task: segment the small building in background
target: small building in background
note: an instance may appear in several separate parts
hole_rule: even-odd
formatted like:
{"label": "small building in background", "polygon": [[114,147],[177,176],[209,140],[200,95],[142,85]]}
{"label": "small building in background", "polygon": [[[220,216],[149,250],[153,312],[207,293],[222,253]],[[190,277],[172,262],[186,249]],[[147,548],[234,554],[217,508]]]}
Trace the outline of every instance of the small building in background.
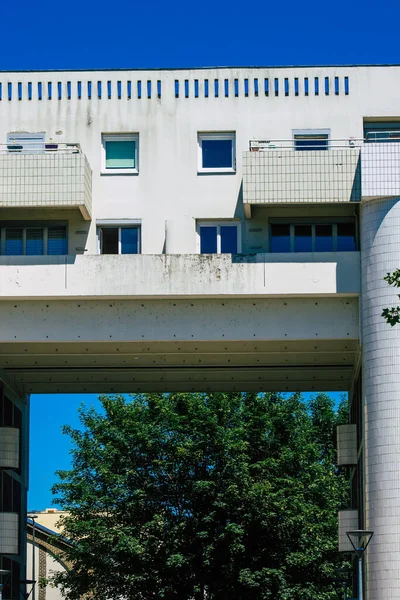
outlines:
{"label": "small building in background", "polygon": [[[30,598],[34,597],[34,600],[59,600],[64,597],[59,589],[47,581],[57,572],[68,570],[68,564],[64,557],[64,551],[69,543],[67,539],[63,537],[58,522],[60,518],[66,512],[51,508],[41,511],[35,511],[31,513],[32,516],[36,515],[35,526],[32,518],[27,519],[27,580],[32,580],[36,581],[35,591],[31,593]],[[31,592],[32,584],[26,584],[26,592]],[[35,540],[33,549],[33,533]],[[33,550],[34,552],[34,562],[33,559]]]}

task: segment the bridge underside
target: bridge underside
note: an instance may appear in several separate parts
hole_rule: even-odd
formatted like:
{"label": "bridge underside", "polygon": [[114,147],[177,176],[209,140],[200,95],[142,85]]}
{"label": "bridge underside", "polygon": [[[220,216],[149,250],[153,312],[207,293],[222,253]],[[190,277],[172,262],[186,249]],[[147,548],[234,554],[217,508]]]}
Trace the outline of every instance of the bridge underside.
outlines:
{"label": "bridge underside", "polygon": [[358,353],[358,341],[348,340],[289,341],[227,342],[207,342],[121,343],[73,344],[69,343],[53,344],[3,344],[0,350],[0,366],[16,387],[25,393],[110,392],[181,391],[301,391],[310,390],[329,391],[349,389]]}
{"label": "bridge underside", "polygon": [[359,353],[358,330],[358,298],[325,298],[235,300],[145,301],[122,300],[117,302],[81,301],[16,302],[2,303],[0,318],[5,334],[0,349],[0,368],[13,386],[24,393],[55,393],[175,391],[331,391],[349,390]]}

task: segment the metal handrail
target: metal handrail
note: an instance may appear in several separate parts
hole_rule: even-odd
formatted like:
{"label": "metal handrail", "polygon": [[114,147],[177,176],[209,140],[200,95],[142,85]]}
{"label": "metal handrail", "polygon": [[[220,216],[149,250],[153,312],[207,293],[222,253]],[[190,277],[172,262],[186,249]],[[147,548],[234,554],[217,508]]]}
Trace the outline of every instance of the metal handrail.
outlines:
{"label": "metal handrail", "polygon": [[[388,142],[393,143],[400,142],[400,131],[378,131],[374,132],[368,132],[365,138],[354,138],[356,137],[333,139],[316,134],[315,137],[307,136],[290,139],[254,139],[249,141],[249,150],[253,152],[273,150],[317,150],[322,149],[327,150],[343,148],[359,148],[366,143],[381,143]],[[311,143],[309,145],[305,144],[308,139]],[[302,142],[301,144],[295,142]]]}
{"label": "metal handrail", "polygon": [[45,142],[39,141],[32,141],[34,142],[16,139],[8,142],[0,144],[0,154],[55,154],[59,153],[66,154],[70,154],[81,153],[82,151],[79,143],[54,142],[52,141]]}

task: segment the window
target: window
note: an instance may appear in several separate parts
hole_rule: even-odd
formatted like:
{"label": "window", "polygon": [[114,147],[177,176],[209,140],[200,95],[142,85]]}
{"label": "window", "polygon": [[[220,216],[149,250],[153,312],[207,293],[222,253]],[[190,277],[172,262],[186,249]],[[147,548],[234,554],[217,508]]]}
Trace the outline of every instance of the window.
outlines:
{"label": "window", "polygon": [[294,146],[295,150],[299,151],[322,150],[328,150],[329,146],[330,130],[293,130],[293,134]]}
{"label": "window", "polygon": [[102,173],[113,174],[138,174],[138,144],[139,136],[136,134],[104,134],[102,137],[102,150],[103,154],[102,165]]}
{"label": "window", "polygon": [[271,223],[270,230],[270,251],[274,253],[297,252],[326,252],[355,251],[357,248],[356,227],[355,222],[344,221],[335,223],[307,223],[301,222],[289,223]]}
{"label": "window", "polygon": [[198,242],[198,249],[201,254],[229,253],[234,254],[240,253],[240,247],[241,243],[240,236],[240,228],[238,223],[234,223],[227,221],[215,222],[211,221],[209,222],[201,222],[197,224]]}
{"label": "window", "polygon": [[367,142],[400,142],[400,122],[396,121],[392,122],[378,122],[364,122],[364,137]]}
{"label": "window", "polygon": [[45,133],[7,133],[7,149],[9,153],[36,154],[45,152]]}
{"label": "window", "polygon": [[224,173],[235,172],[236,168],[235,149],[235,133],[231,132],[225,133],[198,133],[198,173]]}
{"label": "window", "polygon": [[98,231],[100,254],[140,254],[140,225],[124,226],[117,226],[105,225],[98,227]]}
{"label": "window", "polygon": [[61,225],[41,226],[31,226],[25,227],[10,224],[0,228],[0,255],[13,256],[18,256],[25,255],[29,256],[46,255],[63,255],[67,254],[67,231],[66,226]]}

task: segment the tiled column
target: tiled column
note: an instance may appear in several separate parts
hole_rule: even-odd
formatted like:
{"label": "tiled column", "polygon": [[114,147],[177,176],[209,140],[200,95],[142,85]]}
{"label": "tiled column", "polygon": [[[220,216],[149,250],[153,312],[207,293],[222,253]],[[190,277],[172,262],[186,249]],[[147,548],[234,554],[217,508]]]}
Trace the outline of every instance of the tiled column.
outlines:
{"label": "tiled column", "polygon": [[365,463],[365,527],[374,531],[374,536],[368,549],[365,563],[366,581],[366,597],[370,600],[399,600],[400,596],[400,325],[391,328],[381,316],[382,308],[400,303],[394,290],[383,279],[386,273],[400,267],[400,199],[368,200],[361,205],[362,305],[361,337],[363,348],[363,384]]}

